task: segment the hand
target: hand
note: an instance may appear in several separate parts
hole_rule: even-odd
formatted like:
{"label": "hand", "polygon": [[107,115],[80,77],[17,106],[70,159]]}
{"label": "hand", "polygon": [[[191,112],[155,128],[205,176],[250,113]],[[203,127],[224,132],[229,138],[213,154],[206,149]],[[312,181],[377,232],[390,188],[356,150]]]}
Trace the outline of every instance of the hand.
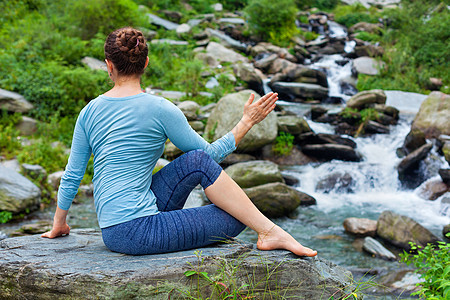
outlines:
{"label": "hand", "polygon": [[59,237],[64,235],[68,235],[70,231],[70,227],[66,224],[68,223],[65,223],[61,225],[56,225],[56,227],[54,223],[52,230],[45,233],[41,235],[41,237],[50,238],[54,238]]}
{"label": "hand", "polygon": [[253,103],[255,96],[253,92],[244,106],[244,112],[242,120],[252,126],[256,125],[260,122],[275,108],[276,104],[275,102],[278,100],[278,94],[276,93],[270,92],[259,99],[257,102]]}

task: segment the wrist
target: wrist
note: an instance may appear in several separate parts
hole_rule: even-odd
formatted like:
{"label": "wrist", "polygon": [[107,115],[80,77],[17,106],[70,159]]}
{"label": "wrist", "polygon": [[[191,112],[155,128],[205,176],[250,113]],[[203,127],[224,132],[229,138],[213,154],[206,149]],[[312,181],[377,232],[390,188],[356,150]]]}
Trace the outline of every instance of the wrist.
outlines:
{"label": "wrist", "polygon": [[241,118],[240,122],[241,124],[249,129],[253,127],[254,125],[251,119],[246,117],[245,115]]}

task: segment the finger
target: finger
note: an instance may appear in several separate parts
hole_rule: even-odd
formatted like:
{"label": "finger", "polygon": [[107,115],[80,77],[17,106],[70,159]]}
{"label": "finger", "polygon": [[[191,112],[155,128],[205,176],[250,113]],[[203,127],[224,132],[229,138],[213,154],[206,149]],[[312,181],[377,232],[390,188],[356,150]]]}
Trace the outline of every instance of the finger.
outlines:
{"label": "finger", "polygon": [[248,105],[252,104],[253,100],[254,100],[255,96],[252,92],[246,104],[247,105]]}
{"label": "finger", "polygon": [[270,107],[278,100],[278,94],[274,93],[271,97],[267,99],[267,100],[263,105],[264,110],[265,108]]}

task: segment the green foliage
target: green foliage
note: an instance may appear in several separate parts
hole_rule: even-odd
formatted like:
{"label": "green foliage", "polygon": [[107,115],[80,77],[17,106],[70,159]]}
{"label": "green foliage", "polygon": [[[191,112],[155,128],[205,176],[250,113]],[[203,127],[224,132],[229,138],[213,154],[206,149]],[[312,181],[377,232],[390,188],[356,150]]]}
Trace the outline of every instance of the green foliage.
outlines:
{"label": "green foliage", "polygon": [[15,129],[13,125],[9,124],[11,125],[4,126],[6,125],[0,125],[0,155],[4,156],[7,158],[12,158],[14,155],[17,149],[18,149],[22,146],[18,137],[19,136],[19,132]]}
{"label": "green foliage", "polygon": [[6,223],[12,219],[12,213],[8,211],[0,211],[0,224],[2,224]]}
{"label": "green foliage", "polygon": [[[440,241],[436,247],[430,244],[424,247],[418,246],[414,243],[410,243],[412,252],[408,253],[406,251],[401,255],[402,261],[409,265],[412,264],[417,268],[415,272],[419,274],[424,281],[417,284],[420,286],[420,290],[412,294],[425,299],[450,299],[450,243],[446,243]],[[446,236],[450,238],[450,233]]]}
{"label": "green foliage", "polygon": [[350,27],[360,22],[374,23],[378,23],[378,15],[374,6],[369,10],[365,8],[362,4],[358,3],[349,6],[347,5],[341,5],[337,6],[335,10],[334,10],[336,23],[337,22],[347,27]]}
{"label": "green foliage", "polygon": [[19,163],[36,164],[42,166],[48,173],[52,173],[64,169],[67,162],[67,156],[64,152],[63,148],[59,146],[52,147],[51,143],[47,140],[41,139],[27,146],[24,146],[22,150],[18,153],[17,158]]}
{"label": "green foliage", "polygon": [[93,156],[91,156],[88,162],[84,176],[81,182],[81,184],[83,184],[87,185],[92,183],[94,174],[94,167]]}
{"label": "green foliage", "polygon": [[307,41],[316,40],[319,35],[320,34],[311,31],[307,31],[299,30],[300,35]]}
{"label": "green foliage", "polygon": [[275,142],[272,147],[272,150],[274,154],[283,155],[288,155],[292,152],[293,146],[294,136],[289,133],[281,132],[280,132],[275,141]]}
{"label": "green foliage", "polygon": [[66,21],[71,25],[68,30],[75,36],[80,36],[84,39],[89,39],[93,37],[99,32],[107,34],[118,28],[129,26],[135,27],[138,26],[145,26],[148,21],[145,15],[139,13],[138,6],[133,0],[100,0],[86,1],[72,0],[66,4],[68,17]]}
{"label": "green foliage", "polygon": [[450,76],[448,70],[450,66],[450,61],[446,58],[450,56],[450,33],[444,29],[450,26],[450,14],[448,9],[439,9],[435,6],[438,1],[423,2],[413,1],[405,1],[399,9],[383,10],[382,17],[387,20],[383,34],[379,41],[385,49],[385,53],[382,59],[388,66],[376,76],[359,75],[357,86],[358,90],[367,90],[381,88],[387,90],[400,90],[423,93],[428,93],[430,77],[442,78],[443,84],[441,91],[445,93],[450,92],[449,86]]}
{"label": "green foliage", "polygon": [[203,62],[197,59],[191,59],[193,60],[188,60],[182,65],[178,71],[181,82],[183,89],[188,95],[195,96],[198,94],[200,88],[201,80],[201,74],[203,66]]}
{"label": "green foliage", "polygon": [[380,41],[381,38],[380,35],[366,32],[364,31],[360,32],[357,32],[356,37],[357,38],[366,41],[374,43]]}
{"label": "green foliage", "polygon": [[302,8],[302,9],[306,8],[310,8],[314,7],[319,9],[322,10],[330,10],[334,8],[335,8],[339,1],[337,0],[296,0],[298,7]]}
{"label": "green foliage", "polygon": [[250,0],[248,5],[246,6],[245,10],[250,28],[253,32],[262,38],[267,39],[273,43],[278,44],[289,41],[291,37],[297,33],[297,29],[295,23],[297,8],[294,0],[281,0],[275,2],[271,0]]}
{"label": "green foliage", "polygon": [[375,109],[371,108],[367,108],[360,111],[360,114],[362,118],[362,122],[366,122],[371,120],[372,121],[376,121],[378,118],[378,113]]}

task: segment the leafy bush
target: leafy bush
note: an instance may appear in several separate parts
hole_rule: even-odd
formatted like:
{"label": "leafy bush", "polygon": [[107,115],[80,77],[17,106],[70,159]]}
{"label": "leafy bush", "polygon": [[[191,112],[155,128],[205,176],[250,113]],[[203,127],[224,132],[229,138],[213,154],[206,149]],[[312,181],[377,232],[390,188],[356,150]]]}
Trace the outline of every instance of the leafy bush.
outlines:
{"label": "leafy bush", "polygon": [[297,8],[294,0],[281,0],[275,2],[271,0],[250,0],[245,9],[249,25],[252,31],[264,39],[268,39],[272,42],[278,44],[289,41],[292,36],[297,33],[297,29],[295,23]]}
{"label": "leafy bush", "polygon": [[273,153],[280,155],[288,155],[292,152],[293,146],[294,136],[288,133],[282,132],[280,132],[275,141],[275,144],[273,144],[272,149]]}
{"label": "leafy bush", "polygon": [[374,43],[379,41],[381,39],[380,35],[366,32],[364,31],[360,32],[357,32],[356,34],[356,38],[366,41]]}
{"label": "leafy bush", "polygon": [[0,224],[6,223],[12,219],[12,213],[7,211],[0,211]]}
{"label": "leafy bush", "polygon": [[348,6],[337,6],[335,10],[334,10],[336,22],[341,24],[347,27],[350,27],[360,22],[378,23],[378,13],[376,12],[376,8],[372,8],[368,10],[362,5],[360,3],[356,3],[356,4]]}
{"label": "leafy bush", "polygon": [[49,141],[40,139],[40,140],[35,142],[28,146],[24,146],[22,150],[18,153],[17,158],[19,163],[36,164],[42,166],[48,173],[52,173],[58,171],[63,170],[67,162],[68,156],[64,153],[64,149],[59,146],[53,147]]}
{"label": "leafy bush", "polygon": [[71,0],[66,5],[67,8],[66,13],[68,17],[67,22],[71,25],[68,29],[73,35],[82,37],[82,39],[89,39],[93,37],[99,32],[106,34],[108,34],[114,30],[126,26],[144,26],[149,22],[144,14],[140,14],[136,3],[131,0],[95,0],[87,1]]}
{"label": "leafy bush", "polygon": [[20,140],[18,139],[19,133],[14,127],[15,126],[11,124],[6,126],[4,125],[0,125],[0,155],[4,156],[7,158],[12,158],[14,155],[16,150],[20,148],[21,146]]}
{"label": "leafy bush", "polygon": [[[447,243],[439,241],[437,247],[430,244],[424,247],[418,246],[414,243],[410,243],[412,253],[407,253],[406,251],[402,254],[400,254],[402,261],[409,265],[412,264],[417,268],[415,272],[419,274],[424,281],[417,284],[421,289],[411,295],[417,295],[421,298],[428,299],[450,299],[450,243]],[[450,233],[446,236],[450,238]]]}
{"label": "leafy bush", "polygon": [[315,7],[321,10],[330,10],[334,8],[335,8],[339,1],[337,0],[297,0],[297,5],[301,8],[310,8]]}

